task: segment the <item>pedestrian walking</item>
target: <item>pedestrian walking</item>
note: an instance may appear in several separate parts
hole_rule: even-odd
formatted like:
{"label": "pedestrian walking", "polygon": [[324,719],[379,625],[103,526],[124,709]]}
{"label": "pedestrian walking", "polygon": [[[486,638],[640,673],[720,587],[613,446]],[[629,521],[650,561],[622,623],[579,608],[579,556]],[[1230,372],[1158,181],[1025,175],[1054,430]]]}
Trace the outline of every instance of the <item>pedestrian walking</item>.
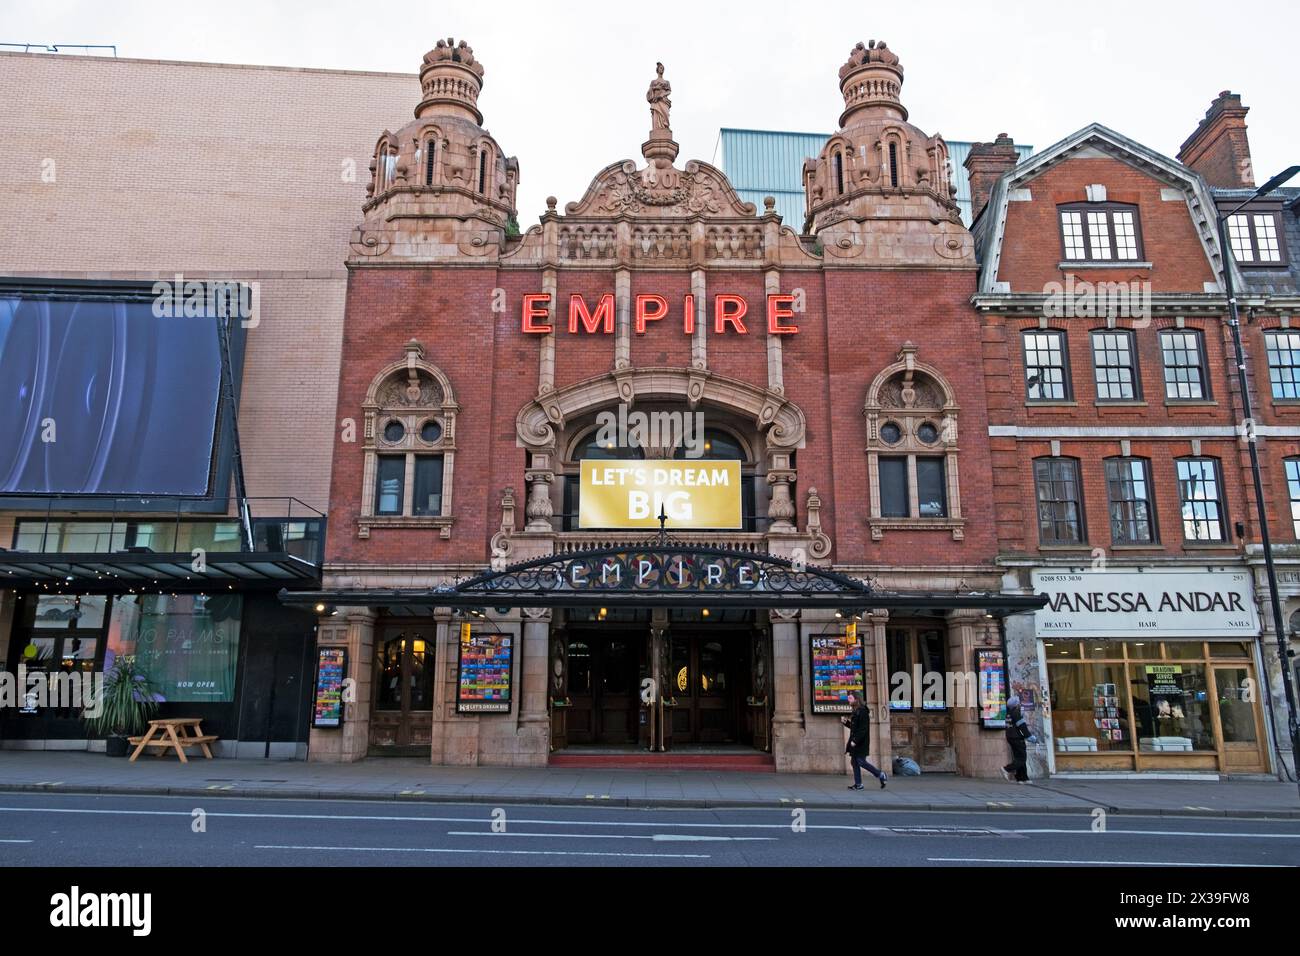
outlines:
{"label": "pedestrian walking", "polygon": [[849,737],[845,751],[849,755],[854,776],[854,783],[848,789],[860,791],[864,790],[860,770],[864,768],[878,780],[882,789],[886,787],[886,774],[868,761],[870,745],[870,716],[868,708],[858,695],[850,693],[849,698],[851,713],[848,717],[842,718],[842,723],[849,728]]}
{"label": "pedestrian walking", "polygon": [[1014,778],[1017,783],[1024,784],[1029,782],[1027,770],[1027,743],[1037,743],[1037,736],[1033,734],[1023,714],[1019,697],[1014,695],[1007,699],[1007,719],[1005,735],[1012,752],[1012,762],[1002,768],[1002,775],[1009,781]]}

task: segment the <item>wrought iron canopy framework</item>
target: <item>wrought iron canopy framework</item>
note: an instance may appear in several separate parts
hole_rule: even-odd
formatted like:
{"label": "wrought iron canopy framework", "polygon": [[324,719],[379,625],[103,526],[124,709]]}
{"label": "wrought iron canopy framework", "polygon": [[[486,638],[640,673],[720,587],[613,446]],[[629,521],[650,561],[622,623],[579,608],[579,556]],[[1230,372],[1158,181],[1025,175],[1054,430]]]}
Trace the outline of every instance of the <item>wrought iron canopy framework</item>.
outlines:
{"label": "wrought iron canopy framework", "polygon": [[363,606],[387,608],[398,614],[437,608],[645,608],[838,609],[857,613],[879,608],[922,613],[959,609],[979,610],[996,617],[1039,609],[1048,601],[1045,596],[966,591],[962,592],[885,591],[842,573],[772,555],[722,547],[691,547],[660,541],[640,546],[590,549],[554,554],[485,573],[455,584],[430,588],[386,589],[334,589],[312,592],[281,592],[281,601],[290,605]]}

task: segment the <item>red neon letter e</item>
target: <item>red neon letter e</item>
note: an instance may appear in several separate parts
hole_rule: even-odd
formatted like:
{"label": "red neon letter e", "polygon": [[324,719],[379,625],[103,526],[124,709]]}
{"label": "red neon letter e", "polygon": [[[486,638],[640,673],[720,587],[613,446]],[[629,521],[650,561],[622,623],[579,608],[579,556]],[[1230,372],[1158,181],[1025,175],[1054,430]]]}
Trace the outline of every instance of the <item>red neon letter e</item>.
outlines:
{"label": "red neon letter e", "polygon": [[589,333],[600,331],[611,335],[614,331],[614,295],[606,292],[599,300],[594,314],[589,312],[583,298],[579,293],[571,295],[569,311],[569,333],[577,333],[580,318],[585,331]]}
{"label": "red neon letter e", "polygon": [[[747,303],[743,297],[730,294],[720,294],[715,297],[715,333],[722,334],[727,324],[733,325],[738,332],[744,333],[748,332],[742,320],[747,312]],[[734,307],[734,311],[728,311],[728,306]]]}
{"label": "red neon letter e", "polygon": [[546,334],[554,330],[548,325],[539,325],[535,320],[548,318],[549,314],[548,306],[550,298],[550,294],[528,294],[523,296],[522,331],[525,333]]}
{"label": "red neon letter e", "polygon": [[[644,334],[646,330],[646,322],[663,319],[668,311],[668,304],[664,296],[652,294],[638,294],[635,300],[635,334]],[[653,304],[656,308],[652,314],[647,307]]]}
{"label": "red neon letter e", "polygon": [[767,300],[768,333],[773,334],[792,334],[798,331],[797,326],[788,326],[780,324],[782,319],[789,319],[794,317],[794,313],[788,306],[793,304],[795,297],[790,294],[769,294]]}

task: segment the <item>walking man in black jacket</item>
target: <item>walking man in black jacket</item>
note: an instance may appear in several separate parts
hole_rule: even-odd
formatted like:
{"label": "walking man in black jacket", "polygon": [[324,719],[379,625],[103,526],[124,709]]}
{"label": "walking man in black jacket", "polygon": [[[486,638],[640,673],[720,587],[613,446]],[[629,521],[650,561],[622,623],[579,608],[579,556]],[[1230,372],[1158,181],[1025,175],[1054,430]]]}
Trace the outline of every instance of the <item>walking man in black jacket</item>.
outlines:
{"label": "walking man in black jacket", "polygon": [[1014,695],[1007,699],[1007,718],[1005,734],[1012,751],[1012,762],[1002,768],[1002,775],[1009,781],[1014,778],[1019,784],[1029,783],[1027,771],[1027,750],[1026,741],[1036,743],[1038,738],[1032,732],[1023,714],[1019,697]]}
{"label": "walking man in black jacket", "polygon": [[842,718],[842,723],[849,728],[849,738],[845,752],[850,755],[855,782],[849,789],[859,791],[863,789],[861,774],[861,769],[865,768],[870,774],[878,779],[882,789],[886,787],[886,774],[870,763],[868,759],[870,746],[870,712],[857,694],[849,694],[849,700],[852,713],[848,718]]}

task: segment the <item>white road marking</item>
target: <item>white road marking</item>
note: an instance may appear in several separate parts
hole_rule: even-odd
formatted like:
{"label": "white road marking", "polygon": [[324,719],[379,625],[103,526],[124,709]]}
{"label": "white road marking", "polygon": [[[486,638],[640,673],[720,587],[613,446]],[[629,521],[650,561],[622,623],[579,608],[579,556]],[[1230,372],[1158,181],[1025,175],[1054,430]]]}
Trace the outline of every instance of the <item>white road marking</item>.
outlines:
{"label": "white road marking", "polygon": [[620,852],[510,850],[481,850],[438,848],[340,846],[279,845],[255,845],[254,849],[271,850],[340,851],[348,852],[435,853],[481,855],[489,854],[504,855],[521,855],[644,858],[675,859],[710,859],[709,854],[675,854]]}
{"label": "white road marking", "polygon": [[1060,860],[1013,858],[941,858],[927,858],[927,862],[961,862],[984,863],[1070,865],[1121,866],[1203,867],[1225,867],[1252,868],[1258,866],[1281,868],[1289,868],[1287,864],[1261,864],[1205,862],[1170,862],[1114,860]]}
{"label": "white road marking", "polygon": [[[240,812],[208,811],[207,818],[308,820],[313,821],[354,821],[479,824],[491,821],[482,817],[452,817],[430,816]],[[790,830],[790,823],[755,823],[583,820],[547,819],[511,819],[512,824],[544,825],[550,826],[697,829]],[[1019,829],[989,827],[990,832],[1019,835],[1052,834],[1097,836],[1102,835],[1140,835],[1190,837],[1222,837],[1272,839],[1300,839],[1300,833],[1256,833],[1250,832],[1125,830],[1112,827],[1097,833],[1088,828],[1072,829],[1027,828]],[[147,810],[51,807],[0,807],[0,812],[192,817],[192,810]],[[808,823],[806,829],[814,830],[894,833],[914,831],[931,833],[937,829],[955,833],[968,832],[972,829],[957,826],[943,827],[824,824]]]}
{"label": "white road marking", "polygon": [[718,842],[734,841],[738,842],[777,841],[777,837],[746,837],[719,835],[677,834],[659,834],[647,835],[625,834],[548,833],[536,833],[509,831],[502,833],[482,831],[448,831],[447,836],[488,837],[531,837],[554,838],[593,839],[609,840],[618,839],[632,840]]}
{"label": "white road marking", "polygon": [[33,842],[33,840],[27,839],[0,839],[0,843],[7,844],[29,844]]}

